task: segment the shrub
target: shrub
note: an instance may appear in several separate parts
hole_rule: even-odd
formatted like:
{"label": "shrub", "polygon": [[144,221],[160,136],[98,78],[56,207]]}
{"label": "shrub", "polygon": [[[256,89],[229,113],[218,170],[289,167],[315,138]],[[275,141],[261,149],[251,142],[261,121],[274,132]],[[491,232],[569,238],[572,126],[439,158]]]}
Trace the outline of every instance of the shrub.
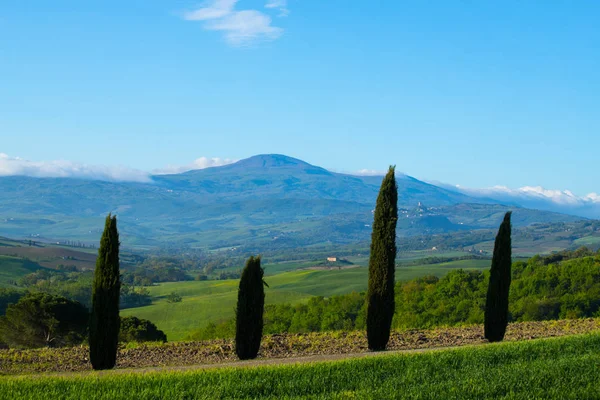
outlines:
{"label": "shrub", "polygon": [[157,328],[157,326],[150,321],[132,316],[130,317],[122,317],[121,319],[119,337],[119,342],[137,342],[156,341],[165,342],[167,341],[167,337],[165,333]]}
{"label": "shrub", "polygon": [[167,302],[171,303],[175,303],[182,302],[182,296],[175,292],[171,292],[167,297]]}

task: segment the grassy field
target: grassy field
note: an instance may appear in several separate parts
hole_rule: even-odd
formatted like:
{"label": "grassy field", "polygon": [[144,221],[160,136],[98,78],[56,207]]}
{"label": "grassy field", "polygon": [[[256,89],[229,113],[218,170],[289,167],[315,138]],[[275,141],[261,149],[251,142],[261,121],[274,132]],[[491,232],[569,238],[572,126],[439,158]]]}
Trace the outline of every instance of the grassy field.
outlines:
{"label": "grassy field", "polygon": [[[183,340],[190,332],[204,327],[209,323],[233,318],[237,296],[238,280],[226,280],[222,281],[196,281],[165,283],[148,288],[154,302],[150,306],[121,310],[123,316],[135,316],[150,320],[166,333],[169,340]],[[305,302],[312,296],[329,296],[348,293],[355,291],[364,291],[367,287],[368,271],[366,267],[335,270],[304,270],[281,273],[266,277],[269,286],[266,290],[266,304]],[[453,269],[482,269],[489,268],[489,260],[463,260],[439,264],[410,266],[398,268],[396,276],[397,280],[408,280],[429,274],[439,276],[443,276]],[[173,292],[179,293],[184,300],[179,303],[168,303],[167,296]]]}
{"label": "grassy field", "polygon": [[[292,271],[300,269],[305,269],[313,266],[319,262],[312,260],[296,260],[294,261],[287,261],[283,262],[267,263],[262,265],[265,270],[265,275],[268,276],[278,274],[284,272]],[[236,266],[220,269],[219,271],[229,272],[232,271],[240,271],[245,266],[241,264]]]}
{"label": "grassy field", "polygon": [[400,275],[400,279],[407,280],[421,275],[416,275],[410,278],[405,278],[403,272],[406,270],[411,271],[411,275],[422,271],[432,275],[441,276],[444,270],[446,271],[450,269],[483,269],[490,268],[491,264],[491,260],[487,259],[469,259],[465,260],[460,260],[431,264],[421,264],[406,266],[402,266],[397,270]]}
{"label": "grassy field", "polygon": [[38,263],[20,258],[0,255],[0,287],[15,287],[14,282],[18,281],[23,276],[43,268]]}
{"label": "grassy field", "polygon": [[0,398],[9,399],[251,399],[259,398],[272,399],[479,399],[592,399],[600,397],[600,333],[581,336],[479,346],[411,354],[386,355],[332,362],[246,368],[230,368],[181,372],[167,370],[143,373],[90,373],[50,377],[12,377],[0,378]]}
{"label": "grassy field", "polygon": [[[301,260],[278,262],[266,263],[264,266],[266,275],[271,275],[301,269],[309,268],[323,262],[327,258],[325,256],[320,260],[316,258]],[[451,258],[471,255],[471,253],[460,251],[442,251],[421,250],[417,251],[407,251],[398,253],[397,263],[413,262],[430,257]],[[359,256],[354,256],[340,257],[358,266],[368,266],[369,259],[368,256],[361,255]],[[238,266],[223,269],[223,271],[238,271],[243,268],[243,264]],[[323,253],[329,256],[336,256],[335,251],[328,253]]]}
{"label": "grassy field", "polygon": [[574,243],[578,246],[593,246],[599,244],[600,244],[600,236],[589,236],[587,237],[581,238],[574,241]]}
{"label": "grassy field", "polygon": [[412,251],[399,251],[397,257],[397,261],[401,263],[407,261],[413,261],[425,258],[433,257],[446,258],[458,257],[471,255],[471,253],[465,251],[453,250],[440,251],[434,250],[414,250]]}

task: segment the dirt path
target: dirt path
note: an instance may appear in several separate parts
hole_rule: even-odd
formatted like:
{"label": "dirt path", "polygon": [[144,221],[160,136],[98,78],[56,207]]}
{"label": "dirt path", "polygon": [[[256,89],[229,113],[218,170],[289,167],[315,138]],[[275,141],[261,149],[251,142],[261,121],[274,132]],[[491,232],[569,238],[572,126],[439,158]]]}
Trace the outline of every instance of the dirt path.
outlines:
{"label": "dirt path", "polygon": [[[388,345],[389,352],[382,353],[372,353],[368,351],[365,331],[268,335],[263,338],[258,359],[252,361],[238,362],[235,352],[235,344],[230,338],[200,342],[176,342],[161,344],[144,343],[131,346],[121,346],[117,358],[117,372],[205,369],[229,367],[245,367],[265,365],[303,363],[336,360],[386,354],[401,353],[484,344],[483,327],[478,325],[464,327],[442,328],[428,330],[392,331]],[[89,350],[86,345],[68,348],[20,350],[0,350],[0,375],[71,374],[92,372],[89,360]],[[600,318],[590,319],[513,323],[508,326],[505,341],[514,341],[588,333],[600,330]]]}
{"label": "dirt path", "polygon": [[226,368],[252,368],[264,366],[273,366],[318,363],[372,357],[441,351],[455,349],[463,347],[478,347],[485,346],[485,344],[479,344],[477,345],[470,345],[398,350],[392,350],[377,352],[368,352],[337,354],[326,354],[296,357],[278,358],[258,358],[253,360],[239,361],[231,361],[218,363],[178,366],[165,366],[138,368],[119,368],[111,370],[101,371],[57,372],[39,374],[13,375],[9,377],[13,378],[28,378],[65,377],[106,376],[126,374],[143,374],[167,372],[181,372],[201,370],[208,370]]}

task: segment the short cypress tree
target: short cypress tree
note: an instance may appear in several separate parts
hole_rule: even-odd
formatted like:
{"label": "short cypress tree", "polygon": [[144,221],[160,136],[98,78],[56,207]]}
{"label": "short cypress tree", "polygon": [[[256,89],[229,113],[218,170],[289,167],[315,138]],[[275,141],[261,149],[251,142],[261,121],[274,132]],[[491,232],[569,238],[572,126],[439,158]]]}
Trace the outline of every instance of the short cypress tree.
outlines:
{"label": "short cypress tree", "polygon": [[508,321],[509,297],[509,292],[511,281],[511,212],[507,212],[496,236],[493,256],[490,273],[490,277],[485,308],[484,335],[487,340],[491,342],[503,341]]}
{"label": "short cypress tree", "polygon": [[264,287],[266,284],[263,279],[264,271],[261,265],[261,261],[260,256],[255,257],[251,256],[247,261],[242,273],[239,286],[236,313],[236,325],[235,348],[237,356],[242,360],[253,359],[257,356],[262,338],[263,326],[264,300],[265,296]]}
{"label": "short cypress tree", "polygon": [[93,283],[92,304],[89,331],[90,360],[94,370],[112,369],[116,363],[118,340],[120,326],[119,307],[120,285],[119,252],[119,238],[116,217],[109,214],[106,219],[104,231],[101,238]]}
{"label": "short cypress tree", "polygon": [[377,200],[372,229],[369,266],[369,276],[367,298],[367,328],[368,346],[371,351],[378,351],[385,349],[389,339],[392,320],[395,308],[394,294],[396,247],[397,203],[398,197],[394,166],[390,166],[388,173],[383,179]]}

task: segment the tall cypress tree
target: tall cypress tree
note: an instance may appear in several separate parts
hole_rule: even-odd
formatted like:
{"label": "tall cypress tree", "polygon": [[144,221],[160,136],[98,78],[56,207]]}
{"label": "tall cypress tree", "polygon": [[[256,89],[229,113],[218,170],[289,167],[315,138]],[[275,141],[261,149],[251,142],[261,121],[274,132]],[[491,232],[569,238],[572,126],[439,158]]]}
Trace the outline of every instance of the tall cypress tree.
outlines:
{"label": "tall cypress tree", "polygon": [[236,325],[235,348],[237,356],[242,360],[253,359],[257,356],[262,338],[263,326],[264,300],[265,296],[264,287],[266,284],[263,279],[264,271],[261,265],[261,261],[260,256],[255,257],[251,256],[247,261],[242,273],[239,285],[237,306],[236,311]]}
{"label": "tall cypress tree", "polygon": [[490,273],[490,277],[487,295],[485,311],[484,334],[486,339],[491,342],[503,341],[508,321],[509,297],[509,292],[511,281],[511,212],[507,212],[496,236],[493,256]]}
{"label": "tall cypress tree", "polygon": [[90,360],[94,370],[112,369],[116,363],[119,330],[120,326],[119,307],[120,285],[119,252],[119,239],[116,216],[109,214],[106,218],[104,231],[101,238],[93,283],[92,304],[89,332]]}
{"label": "tall cypress tree", "polygon": [[367,312],[367,328],[368,346],[370,350],[377,351],[384,350],[389,340],[391,325],[395,307],[394,296],[396,248],[397,202],[398,197],[395,176],[395,166],[390,166],[388,173],[383,179],[377,200],[372,229],[369,266],[369,275],[367,299],[368,303]]}

